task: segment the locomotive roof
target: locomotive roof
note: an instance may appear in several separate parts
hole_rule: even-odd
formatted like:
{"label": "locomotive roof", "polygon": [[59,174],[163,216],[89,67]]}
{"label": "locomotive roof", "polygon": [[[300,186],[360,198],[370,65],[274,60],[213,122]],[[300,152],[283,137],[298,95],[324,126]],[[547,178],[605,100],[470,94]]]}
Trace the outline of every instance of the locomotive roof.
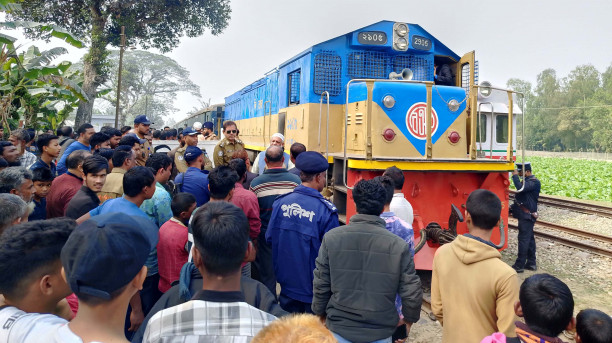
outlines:
{"label": "locomotive roof", "polygon": [[[289,59],[279,65],[279,69],[311,52],[320,45],[327,43],[340,38],[345,37],[359,31],[380,29],[383,25],[394,25],[395,21],[384,20],[368,25],[346,33],[332,38],[318,43],[306,49]],[[450,59],[454,62],[459,62],[460,56],[455,53],[449,48],[441,42],[434,36],[417,24],[406,23],[411,29],[415,29],[420,34],[424,34],[433,41],[435,49],[433,51],[434,55],[439,56],[443,56]]]}

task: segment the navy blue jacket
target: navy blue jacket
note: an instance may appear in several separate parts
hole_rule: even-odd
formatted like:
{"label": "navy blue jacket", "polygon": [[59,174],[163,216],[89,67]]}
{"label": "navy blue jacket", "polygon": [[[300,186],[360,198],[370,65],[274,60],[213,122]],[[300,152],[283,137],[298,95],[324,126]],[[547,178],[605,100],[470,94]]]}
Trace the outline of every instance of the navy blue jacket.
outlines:
{"label": "navy blue jacket", "polygon": [[313,272],[323,237],[326,232],[339,226],[337,208],[314,189],[301,185],[295,188],[293,192],[280,196],[274,201],[272,213],[266,234],[266,241],[272,245],[274,266],[276,277],[281,286],[281,293],[292,299],[311,304],[313,293]]}
{"label": "navy blue jacket", "polygon": [[182,183],[181,192],[186,192],[192,194],[196,199],[196,206],[199,207],[210,201],[210,193],[208,187],[209,182],[208,179],[208,171],[199,169],[194,167],[189,167],[186,172],[180,174],[175,178],[175,182]]}
{"label": "navy blue jacket", "polygon": [[[541,183],[534,175],[524,177],[525,185],[523,190],[515,195],[516,202],[524,206],[532,213],[537,211],[537,204],[541,187]],[[522,188],[522,184],[518,175],[513,175],[512,180],[517,190]],[[530,218],[531,217],[529,214],[525,214]]]}

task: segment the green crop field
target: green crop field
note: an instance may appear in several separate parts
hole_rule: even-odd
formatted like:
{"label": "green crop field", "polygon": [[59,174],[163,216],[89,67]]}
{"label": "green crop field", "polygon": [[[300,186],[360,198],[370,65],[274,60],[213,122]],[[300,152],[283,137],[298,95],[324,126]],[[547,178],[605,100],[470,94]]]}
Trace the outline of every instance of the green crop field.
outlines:
{"label": "green crop field", "polygon": [[547,157],[528,157],[527,161],[531,162],[534,175],[541,181],[541,192],[544,194],[562,196],[588,200],[594,200],[612,202],[612,162],[606,161],[582,160],[569,158]]}

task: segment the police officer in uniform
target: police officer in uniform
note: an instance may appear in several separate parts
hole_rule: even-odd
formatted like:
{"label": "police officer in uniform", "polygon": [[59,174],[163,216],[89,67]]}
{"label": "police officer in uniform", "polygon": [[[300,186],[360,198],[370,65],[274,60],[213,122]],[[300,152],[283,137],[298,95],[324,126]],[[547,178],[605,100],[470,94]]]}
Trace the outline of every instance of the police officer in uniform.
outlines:
{"label": "police officer in uniform", "polygon": [[337,210],[335,206],[324,198],[320,193],[326,185],[326,174],[329,165],[327,159],[317,152],[308,151],[300,154],[296,160],[296,166],[301,172],[301,178],[302,184],[298,186],[291,192],[280,196],[275,200],[269,224],[265,237],[267,242],[272,245],[274,269],[277,279],[281,286],[280,305],[284,310],[293,313],[312,313],[311,306],[313,294],[313,272],[324,234],[339,225]]}
{"label": "police officer in uniform", "polygon": [[[185,145],[176,150],[175,157],[175,164],[177,169],[179,173],[184,173],[188,167],[184,157],[185,152],[188,146],[196,146],[197,148],[198,138],[197,139],[198,132],[191,128],[187,128],[183,130],[183,134]],[[212,162],[209,158],[205,150],[203,150],[204,156],[204,170],[211,171],[213,170]]]}
{"label": "police officer in uniform", "polygon": [[136,164],[139,166],[145,166],[147,160],[152,152],[151,146],[150,142],[146,139],[146,135],[149,133],[150,127],[152,123],[149,118],[145,115],[140,115],[135,117],[134,122],[134,128],[130,132],[134,133],[141,141],[142,148],[142,152],[136,156]]}
{"label": "police officer in uniform", "polygon": [[232,158],[233,153],[240,150],[244,150],[244,145],[238,137],[239,131],[238,131],[236,123],[232,121],[227,121],[223,123],[223,133],[225,137],[215,146],[213,159],[214,157],[215,168],[224,165],[228,165]]}
{"label": "police officer in uniform", "polygon": [[[518,218],[518,255],[513,267],[518,273],[522,273],[525,269],[534,271],[537,270],[536,257],[536,248],[534,234],[533,230],[535,222],[538,216],[537,211],[537,204],[541,186],[540,182],[532,173],[531,163],[527,162],[523,164],[516,164],[517,168],[512,174],[512,180],[517,190],[521,189],[524,186],[523,190],[515,194],[515,201],[511,208],[513,217]],[[524,179],[522,183],[519,177],[519,172],[524,169]]]}
{"label": "police officer in uniform", "polygon": [[202,135],[201,135],[197,138],[201,141],[205,141],[218,140],[217,136],[216,135],[213,131],[213,123],[211,122],[205,122],[203,125],[202,131]]}

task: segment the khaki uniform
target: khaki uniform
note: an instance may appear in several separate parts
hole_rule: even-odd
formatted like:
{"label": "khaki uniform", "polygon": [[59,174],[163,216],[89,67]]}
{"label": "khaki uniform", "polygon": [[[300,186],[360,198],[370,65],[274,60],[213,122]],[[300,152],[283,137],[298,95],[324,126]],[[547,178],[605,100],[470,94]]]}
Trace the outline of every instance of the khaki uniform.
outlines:
{"label": "khaki uniform", "polygon": [[[184,159],[184,155],[187,145],[177,149],[174,156],[174,161],[177,169],[179,173],[183,173],[187,171],[188,165]],[[204,170],[211,171],[213,170],[212,162],[207,155],[207,154],[204,150]]]}
{"label": "khaki uniform", "polygon": [[142,154],[136,157],[135,161],[138,166],[145,166],[146,162],[148,158],[152,152],[151,146],[148,140],[145,140],[145,142],[142,146],[141,150]]}
{"label": "khaki uniform", "polygon": [[107,175],[105,183],[98,195],[102,205],[106,200],[122,197],[124,193],[123,188],[123,177],[127,171],[121,168],[114,167],[111,172],[111,173]]}
{"label": "khaki uniform", "polygon": [[202,135],[198,136],[198,139],[201,141],[207,141],[218,140],[218,137],[213,133],[212,133],[207,136]]}
{"label": "khaki uniform", "polygon": [[225,138],[219,142],[215,147],[214,152],[214,156],[213,156],[216,167],[224,165],[228,165],[232,158],[233,153],[240,150],[244,150],[244,145],[240,139],[236,138],[233,144]]}

